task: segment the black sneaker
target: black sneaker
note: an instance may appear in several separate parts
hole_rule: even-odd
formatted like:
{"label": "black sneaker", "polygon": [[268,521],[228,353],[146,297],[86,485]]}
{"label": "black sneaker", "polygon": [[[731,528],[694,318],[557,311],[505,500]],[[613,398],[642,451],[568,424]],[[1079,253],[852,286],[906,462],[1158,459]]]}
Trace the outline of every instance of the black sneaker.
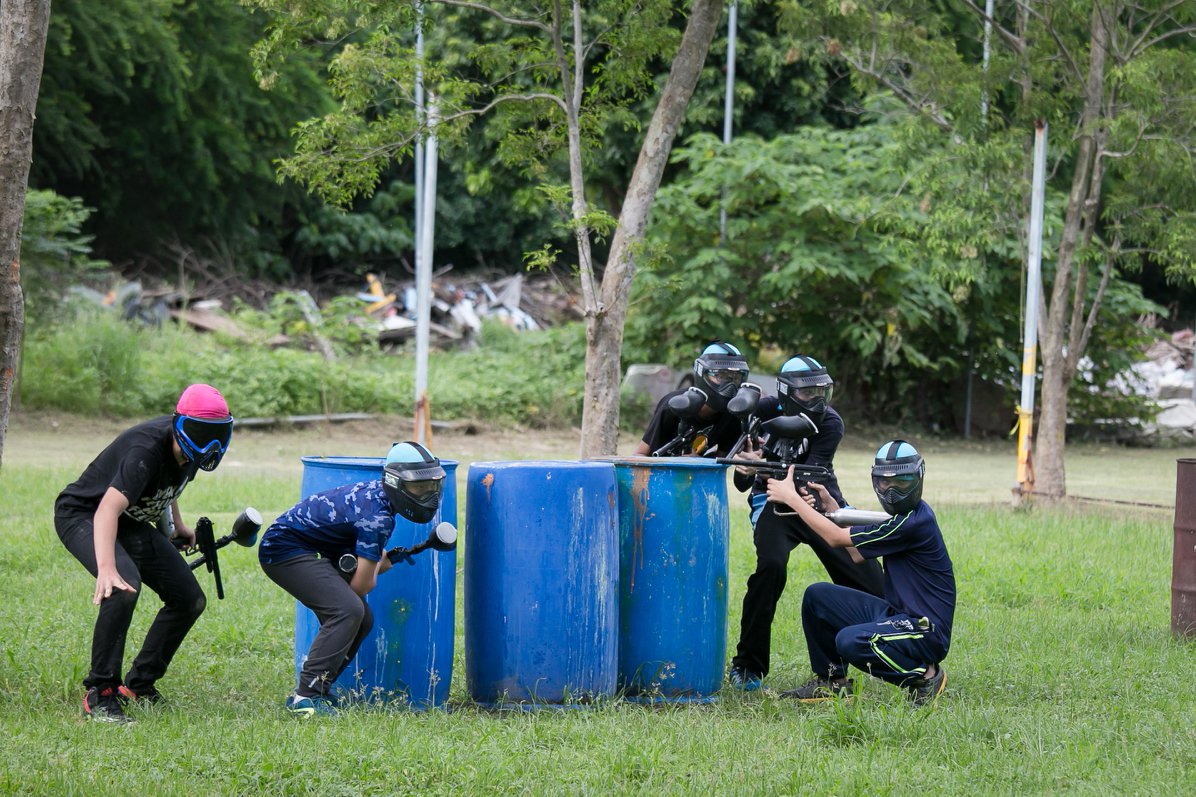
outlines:
{"label": "black sneaker", "polygon": [[104,688],[92,687],[86,692],[84,702],[84,718],[94,721],[123,724],[133,723],[132,719],[126,716],[121,706],[119,697],[116,689],[110,686]]}
{"label": "black sneaker", "polygon": [[159,705],[163,703],[165,698],[155,687],[151,686],[135,692],[125,684],[118,687],[118,697],[123,705],[135,704],[136,705]]}
{"label": "black sneaker", "polygon": [[832,679],[823,676],[816,676],[795,689],[781,692],[780,698],[793,699],[808,703],[820,702],[835,699],[850,699],[853,695],[854,680],[846,678]]}
{"label": "black sneaker", "polygon": [[936,668],[935,675],[927,679],[919,679],[907,686],[911,700],[915,706],[920,707],[935,701],[944,690],[947,682],[947,673],[940,663]]}

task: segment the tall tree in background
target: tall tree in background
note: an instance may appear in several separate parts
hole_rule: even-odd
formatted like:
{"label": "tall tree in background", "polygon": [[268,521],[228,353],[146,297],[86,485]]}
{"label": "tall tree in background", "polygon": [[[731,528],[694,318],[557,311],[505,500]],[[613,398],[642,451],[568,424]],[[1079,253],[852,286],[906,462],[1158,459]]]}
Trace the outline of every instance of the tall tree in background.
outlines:
{"label": "tall tree in background", "polygon": [[1048,209],[1044,299],[1039,328],[1042,364],[1041,417],[1035,442],[1036,492],[1059,498],[1066,494],[1064,459],[1069,393],[1098,320],[1112,275],[1150,262],[1164,268],[1171,279],[1190,282],[1196,274],[1196,58],[1196,3],[1174,0],[998,0],[992,26],[993,58],[984,66],[979,41],[986,17],[980,3],[961,0],[953,18],[930,0],[891,0],[884,4],[827,0],[786,6],[788,29],[828,57],[846,60],[863,83],[899,98],[917,121],[910,134],[941,139],[944,155],[933,163],[914,163],[909,166],[933,174],[937,183],[925,195],[927,243],[956,260],[961,274],[985,268],[985,251],[1011,231],[1024,236],[1028,207],[1029,146],[1037,119],[1050,125],[1050,181],[1066,200]]}
{"label": "tall tree in background", "polygon": [[[621,348],[629,291],[649,212],[674,140],[721,16],[722,0],[694,0],[680,41],[672,22],[677,9],[668,0],[604,0],[588,4],[555,2],[539,8],[447,0],[425,2],[430,57],[418,64],[412,45],[416,6],[384,3],[253,0],[274,15],[274,25],[257,52],[269,83],[269,68],[290,51],[317,39],[350,38],[331,66],[332,82],[342,102],[340,111],[299,125],[296,154],[282,165],[282,174],[301,181],[325,198],[341,202],[372,190],[389,161],[409,155],[416,136],[424,133],[412,106],[416,68],[422,67],[427,88],[441,110],[437,130],[442,147],[450,148],[465,136],[472,119],[489,114],[506,127],[501,149],[509,162],[522,164],[562,209],[577,246],[577,268],[587,329],[586,377],[581,456],[613,454],[617,446]],[[635,128],[642,123],[627,111],[635,100],[655,90],[653,68],[663,58],[673,65],[660,93],[620,208],[596,209],[587,193],[587,164],[600,140],[595,134],[613,114]],[[453,22],[462,15],[483,15],[486,38],[453,35]],[[614,232],[606,270],[592,262],[593,239]],[[535,264],[553,263],[556,253],[548,246],[529,257]]]}
{"label": "tall tree in background", "polygon": [[20,243],[27,183],[31,160],[33,130],[50,10],[50,0],[4,0],[0,5],[0,270],[0,422],[0,461],[1,465],[24,324],[24,305],[20,279]]}

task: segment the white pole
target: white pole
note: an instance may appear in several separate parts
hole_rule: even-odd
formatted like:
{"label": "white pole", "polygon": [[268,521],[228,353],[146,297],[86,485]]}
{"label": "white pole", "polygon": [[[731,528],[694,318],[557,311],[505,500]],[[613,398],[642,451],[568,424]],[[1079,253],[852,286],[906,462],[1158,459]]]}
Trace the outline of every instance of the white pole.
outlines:
{"label": "white pole", "polygon": [[[727,58],[724,112],[723,141],[724,145],[730,144],[732,138],[737,30],[737,0],[729,6]],[[726,204],[726,188],[724,184],[723,195],[723,200],[720,207],[720,244],[725,242],[727,217]]]}
{"label": "white pole", "polygon": [[[986,0],[985,9],[985,19],[983,29],[983,54],[982,58],[983,74],[987,79],[991,50],[991,34],[992,26],[991,21],[994,11],[994,0]],[[985,86],[982,90],[981,99],[981,106],[982,120],[987,118],[989,102],[987,89]]]}
{"label": "white pole", "polygon": [[[414,243],[417,273],[422,250],[421,239],[423,212],[423,186],[424,168],[423,137],[422,133],[417,135],[414,154],[415,172],[415,202]],[[422,64],[424,51],[423,28],[423,2],[416,2],[416,79],[414,91],[417,124],[422,125],[425,117],[423,74]]]}
{"label": "white pole", "polygon": [[438,113],[436,98],[431,96],[428,110],[428,126],[429,132],[425,153],[425,159],[422,225],[419,233],[420,249],[417,259],[416,287],[417,297],[415,398],[416,402],[416,441],[427,444],[427,430],[430,425],[427,391],[431,288],[437,170],[437,137],[435,131]]}
{"label": "white pole", "polygon": [[1018,449],[1018,489],[1023,495],[1033,492],[1034,478],[1030,455],[1035,395],[1037,328],[1041,286],[1041,267],[1045,185],[1047,126],[1045,121],[1036,122],[1027,264],[1026,303],[1024,314],[1022,374],[1020,403],[1018,408],[1019,422]]}

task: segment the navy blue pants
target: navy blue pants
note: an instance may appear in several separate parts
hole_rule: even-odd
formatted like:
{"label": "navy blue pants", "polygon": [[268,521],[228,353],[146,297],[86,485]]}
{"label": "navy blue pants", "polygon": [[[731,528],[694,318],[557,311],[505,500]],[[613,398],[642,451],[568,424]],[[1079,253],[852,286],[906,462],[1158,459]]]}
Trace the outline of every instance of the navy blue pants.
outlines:
{"label": "navy blue pants", "polygon": [[922,618],[916,618],[900,612],[883,599],[851,588],[825,583],[815,583],[808,587],[803,596],[802,619],[812,670],[816,674],[836,678],[845,676],[849,664],[872,675],[899,686],[923,677],[929,665],[939,663],[946,655],[946,646]]}
{"label": "navy blue pants", "polygon": [[846,549],[829,546],[795,514],[776,515],[777,504],[766,504],[766,495],[753,495],[750,500],[752,508],[753,538],[757,555],[756,571],[749,577],[743,601],[740,636],[733,664],[737,668],[766,676],[770,668],[771,629],[778,603],[786,586],[788,564],[791,552],[800,544],[805,543],[818,557],[834,583],[883,596],[883,573],[878,563],[870,559],[861,564],[854,563]]}

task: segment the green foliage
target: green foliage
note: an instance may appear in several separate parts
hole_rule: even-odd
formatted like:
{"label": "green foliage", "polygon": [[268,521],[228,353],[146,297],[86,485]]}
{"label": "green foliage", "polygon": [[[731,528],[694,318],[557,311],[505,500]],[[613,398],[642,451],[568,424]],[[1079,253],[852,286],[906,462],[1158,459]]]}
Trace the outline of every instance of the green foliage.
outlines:
{"label": "green foliage", "polygon": [[22,283],[28,316],[31,322],[36,322],[59,297],[64,286],[87,281],[98,272],[108,267],[106,262],[91,257],[92,236],[81,231],[93,209],[85,207],[80,199],[63,197],[52,192],[33,189],[26,192],[21,244]]}
{"label": "green foliage", "polygon": [[139,330],[109,313],[81,308],[74,318],[65,318],[58,326],[40,325],[27,327],[20,386],[22,403],[24,407],[62,410],[85,415],[102,414],[125,416],[140,412],[142,408],[140,389],[145,378],[144,345],[157,334]]}
{"label": "green foliage", "polygon": [[[934,402],[949,400],[926,389],[931,382],[947,385],[965,368],[969,349],[997,375],[1012,365],[1000,342],[1017,339],[1016,307],[1011,296],[999,314],[980,314],[976,310],[1000,301],[999,284],[953,280],[948,253],[935,253],[910,236],[926,216],[909,186],[894,129],[878,122],[843,131],[814,127],[769,141],[743,136],[726,148],[711,136],[697,136],[675,151],[675,159],[686,167],[689,175],[661,191],[653,218],[652,238],[655,249],[668,255],[638,277],[629,324],[629,344],[649,348],[665,361],[676,361],[713,337],[740,341],[755,352],[776,348],[786,355],[803,352],[826,360],[837,378],[836,401],[887,414],[895,420],[942,410],[940,406],[913,406],[902,397],[917,394]],[[727,208],[727,241],[717,239],[720,202]]]}
{"label": "green foliage", "polygon": [[292,123],[325,107],[326,95],[310,57],[299,54],[285,66],[286,85],[266,93],[254,83],[247,50],[260,32],[259,18],[233,0],[114,0],[104,3],[64,0],[56,3],[51,18],[39,104],[31,184],[78,196],[96,210],[103,252],[124,256],[150,251],[176,236],[196,246],[205,237],[226,245],[277,250],[291,218],[311,206],[300,191],[276,185],[270,161],[287,147]]}
{"label": "green foliage", "polygon": [[[1027,15],[1018,4],[997,7],[991,60],[984,64],[979,46],[982,24],[976,3],[959,8],[902,0],[875,9],[871,4],[826,0],[816,3],[783,3],[782,28],[788,38],[830,62],[844,60],[851,64],[853,78],[864,90],[884,92],[901,100],[906,141],[940,153],[920,166],[926,177],[922,187],[933,210],[926,215],[923,240],[940,251],[991,252],[986,240],[1019,241],[1028,213],[1028,155],[1036,121],[1047,122],[1049,133],[1047,226],[1053,236],[1044,249],[1048,261],[1055,252],[1067,268],[1059,307],[1046,306],[1063,327],[1082,324],[1088,310],[1070,316],[1074,295],[1090,296],[1083,283],[1102,262],[1112,262],[1120,274],[1133,274],[1146,262],[1163,268],[1174,284],[1196,285],[1196,171],[1185,167],[1196,144],[1196,50],[1186,44],[1196,23],[1196,6],[1157,0],[1134,4],[1099,0],[1050,0]],[[1094,25],[1107,34],[1105,68],[1093,73]],[[1059,237],[1065,219],[1072,219],[1077,232],[1066,239]],[[972,268],[1002,267],[1002,259],[963,265]],[[1055,345],[1061,348],[1070,336],[1065,332]],[[1060,362],[1063,351],[1050,352]]]}
{"label": "green foliage", "polygon": [[[319,328],[341,355],[328,362],[317,351],[269,347],[265,341],[284,330],[299,338],[313,331],[306,315],[298,309],[302,296],[281,293],[269,314],[242,308],[235,313],[238,324],[251,332],[244,341],[169,327],[158,330],[140,329],[102,312],[81,308],[77,314],[29,329],[20,392],[24,409],[62,410],[85,415],[129,417],[167,412],[187,383],[202,381],[218,385],[239,417],[356,412],[411,415],[414,407],[414,359],[407,351],[397,356],[379,352],[372,336],[353,320],[360,316],[360,306],[351,297],[316,312]],[[580,423],[584,377],[584,329],[578,324],[537,332],[517,333],[496,322],[486,322],[477,351],[436,352],[429,369],[429,394],[436,417],[550,428]]]}

